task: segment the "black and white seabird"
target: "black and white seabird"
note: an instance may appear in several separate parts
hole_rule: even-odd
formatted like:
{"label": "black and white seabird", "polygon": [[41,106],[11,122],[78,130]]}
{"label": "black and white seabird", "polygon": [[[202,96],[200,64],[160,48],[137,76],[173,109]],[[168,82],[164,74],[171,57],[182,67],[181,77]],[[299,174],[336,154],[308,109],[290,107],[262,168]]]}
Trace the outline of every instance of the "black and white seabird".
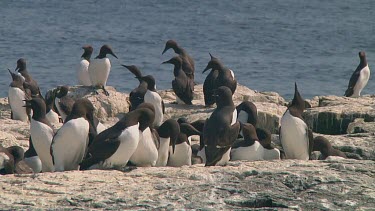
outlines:
{"label": "black and white seabird", "polygon": [[263,159],[266,160],[279,160],[280,158],[280,150],[273,146],[271,139],[271,134],[268,130],[264,129],[256,128],[256,133],[260,143],[263,146],[264,150],[264,154]]}
{"label": "black and white seabird", "polygon": [[71,112],[71,110],[73,106],[74,102],[73,98],[67,95],[69,91],[69,87],[67,86],[60,86],[55,89],[55,101],[54,103],[57,111],[64,123],[66,118]]}
{"label": "black and white seabird", "polygon": [[118,169],[125,167],[129,159],[133,154],[137,148],[140,137],[140,131],[143,131],[151,125],[154,119],[154,114],[149,108],[140,108],[125,114],[125,116],[113,126],[105,130],[101,133],[97,135],[93,142],[88,149],[88,156],[84,159],[80,165],[80,169],[83,170],[88,169],[98,163],[98,168],[111,169],[113,168]]}
{"label": "black and white seabird", "polygon": [[180,124],[180,133],[177,140],[175,144],[175,148],[174,151],[171,145],[169,152],[169,157],[168,161],[167,166],[179,167],[185,165],[186,165],[190,166],[191,164],[192,153],[191,144],[191,136],[195,135],[199,135],[201,134],[198,130],[188,123],[184,123]]}
{"label": "black and white seabird", "polygon": [[135,75],[135,79],[136,77],[139,81],[139,84],[137,88],[134,89],[130,92],[129,97],[130,104],[129,111],[131,111],[135,110],[138,106],[144,102],[144,97],[148,89],[147,90],[147,86],[148,86],[146,81],[142,80],[142,74],[139,68],[134,65],[122,65]]}
{"label": "black and white seabird", "polygon": [[222,165],[226,165],[230,158],[230,153],[231,147],[233,143],[236,139],[238,135],[240,128],[240,124],[237,120],[237,113],[236,109],[232,100],[232,92],[228,87],[222,86],[215,91],[215,94],[217,107],[206,122],[204,126],[203,138],[205,147],[206,161],[206,166]]}
{"label": "black and white seabird", "polygon": [[175,79],[172,82],[172,88],[177,97],[176,102],[179,103],[183,103],[188,105],[192,105],[192,102],[194,93],[194,81],[187,77],[185,73],[182,69],[182,65],[183,61],[181,57],[180,56],[176,56],[171,59],[167,61],[163,62],[163,64],[169,63],[174,65],[174,75]]}
{"label": "black and white seabird", "polygon": [[27,165],[32,169],[34,173],[40,173],[42,170],[42,163],[39,157],[36,152],[32,142],[31,137],[29,137],[29,146],[28,150],[24,153],[24,160]]}
{"label": "black and white seabird", "polygon": [[24,81],[28,83],[28,85],[27,86],[31,93],[31,96],[41,96],[40,90],[38,84],[31,76],[28,71],[26,67],[26,60],[22,58],[20,58],[17,62],[17,67],[16,65],[15,71],[18,71],[24,79]]}
{"label": "black and white seabird", "polygon": [[361,51],[362,52],[359,52],[360,63],[352,75],[349,82],[347,90],[345,92],[345,96],[348,97],[359,97],[364,87],[366,86],[370,76],[370,71],[366,58],[365,52]]}
{"label": "black and white seabird", "polygon": [[232,145],[231,154],[231,160],[245,160],[250,161],[263,160],[264,154],[264,149],[262,145],[260,144],[259,139],[257,135],[255,127],[251,124],[247,123],[241,123],[241,128],[244,139],[236,142]]}
{"label": "black and white seabird", "polygon": [[24,155],[24,151],[21,147],[17,146],[13,146],[6,148],[0,145],[0,175],[11,174],[15,174],[13,173],[20,174],[28,174],[33,173],[32,169],[28,167],[26,163],[23,161]]}
{"label": "black and white seabird", "polygon": [[158,151],[158,158],[156,164],[156,166],[166,166],[168,161],[171,147],[172,152],[175,152],[175,147],[177,139],[180,133],[180,127],[177,121],[173,119],[167,119],[157,130],[157,132],[160,139],[160,145]]}
{"label": "black and white seabird", "polygon": [[[143,131],[139,131],[140,133],[139,142],[136,150],[131,156],[129,160],[131,163],[137,166],[144,167],[148,167],[155,166],[157,162],[158,156],[158,146],[157,148],[158,143],[152,129],[152,124],[148,127],[143,129]],[[156,117],[155,112],[155,108],[152,104],[148,103],[141,103],[143,104],[139,105],[137,109],[145,108],[151,110]]]}
{"label": "black and white seabird", "polygon": [[103,45],[100,50],[100,52],[98,56],[94,59],[90,61],[88,69],[89,74],[91,83],[94,88],[96,93],[97,93],[97,89],[103,89],[105,95],[109,96],[108,92],[105,88],[106,84],[111,68],[111,64],[109,58],[106,58],[107,54],[110,54],[116,58],[118,57],[113,53],[113,52],[112,48],[108,45]]}
{"label": "black and white seabird", "polygon": [[313,136],[312,132],[302,118],[302,114],[305,108],[305,102],[298,91],[297,85],[295,82],[295,91],[293,100],[284,114],[281,119],[280,134],[280,139],[283,150],[285,154],[285,159],[290,159],[309,160],[310,156],[313,146]]}
{"label": "black and white seabird", "polygon": [[12,77],[12,81],[10,84],[8,91],[8,99],[11,109],[11,119],[24,121],[25,122],[29,121],[30,117],[30,109],[28,109],[24,107],[27,96],[23,87],[24,80],[23,80],[22,76],[12,72],[9,69],[9,73],[10,73]]}
{"label": "black and white seabird", "polygon": [[79,64],[77,68],[77,74],[78,84],[80,85],[87,86],[91,86],[91,82],[88,70],[89,65],[92,53],[93,53],[93,47],[90,45],[86,45],[81,48],[85,51],[84,52],[81,57],[82,59]]}
{"label": "black and white seabird", "polygon": [[232,94],[234,94],[237,86],[237,82],[234,75],[233,71],[226,67],[224,65],[218,58],[214,57],[210,54],[211,58],[206,67],[203,71],[203,73],[208,70],[210,69],[214,70],[218,70],[218,76],[217,76],[215,84],[216,86],[214,89],[221,86],[225,86],[229,88],[231,90]]}
{"label": "black and white seabird", "polygon": [[183,48],[178,45],[176,41],[172,40],[168,40],[162,53],[163,54],[168,50],[172,48],[177,55],[178,53],[181,57],[183,61],[182,64],[182,70],[184,71],[188,78],[194,81],[195,64],[193,59],[192,58]]}
{"label": "black and white seabird", "polygon": [[[74,104],[71,113],[67,117],[62,127],[58,130],[53,138],[51,146],[51,152],[55,169],[55,171],[59,171],[78,170],[79,166],[85,155],[87,147],[92,140],[90,140],[90,134],[94,124],[94,112],[95,108],[89,100],[83,98],[77,100]],[[93,132],[95,137],[96,128]]]}
{"label": "black and white seabird", "polygon": [[314,138],[314,142],[313,151],[320,151],[321,153],[321,157],[320,155],[319,160],[324,160],[328,158],[329,157],[335,156],[336,157],[347,158],[347,156],[341,151],[337,149],[334,149],[329,141],[325,137],[321,136],[318,136]]}
{"label": "black and white seabird", "polygon": [[54,132],[49,122],[46,118],[46,106],[44,100],[38,97],[35,97],[30,100],[27,100],[25,106],[30,108],[33,110],[33,114],[30,125],[30,136],[32,144],[36,151],[38,156],[42,163],[42,172],[54,172],[54,166],[52,161],[52,157],[50,153],[51,144],[54,134]]}
{"label": "black and white seabird", "polygon": [[143,76],[139,79],[146,82],[147,84],[147,90],[144,96],[144,103],[149,103],[153,105],[155,110],[155,119],[153,125],[157,127],[161,125],[163,121],[163,117],[165,112],[165,108],[164,103],[162,99],[156,90],[156,86],[154,77],[150,75],[146,75],[148,76]]}

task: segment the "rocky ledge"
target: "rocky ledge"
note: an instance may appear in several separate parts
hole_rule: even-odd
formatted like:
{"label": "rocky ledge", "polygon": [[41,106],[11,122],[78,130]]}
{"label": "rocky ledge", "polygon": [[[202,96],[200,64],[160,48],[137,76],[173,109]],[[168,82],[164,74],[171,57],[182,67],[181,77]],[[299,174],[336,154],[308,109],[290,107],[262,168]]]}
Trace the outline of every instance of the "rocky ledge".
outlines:
{"label": "rocky ledge", "polygon": [[[204,167],[200,164],[189,167],[173,168],[148,168],[126,169],[122,171],[77,171],[58,173],[46,173],[31,175],[14,175],[0,176],[0,185],[2,192],[0,196],[0,208],[5,209],[35,209],[39,208],[58,209],[104,209],[193,209],[206,208],[215,210],[220,209],[237,209],[262,208],[307,210],[368,209],[375,207],[375,155],[373,101],[373,96],[367,96],[355,99],[335,96],[321,96],[307,101],[311,107],[304,114],[305,121],[315,132],[328,138],[334,146],[347,154],[351,159],[324,161],[298,161],[294,160],[243,162],[231,162],[227,167]],[[286,109],[287,102],[275,92],[257,92],[243,86],[239,85],[233,98],[236,105],[245,100],[253,101],[258,109],[258,127],[268,129],[273,133],[273,142],[280,148],[277,134],[281,117]],[[96,114],[107,127],[113,125],[123,113],[128,112],[128,94],[116,92],[115,88],[107,87],[110,97],[101,94],[93,96],[90,88],[79,86],[70,88],[70,95],[74,98],[86,97],[96,106]],[[190,121],[207,118],[214,109],[205,107],[201,85],[196,85],[193,106],[173,104],[175,96],[172,90],[163,90],[159,92],[166,104],[166,112],[165,119],[171,118],[186,117]],[[19,145],[27,150],[30,124],[10,119],[10,109],[6,98],[0,98],[0,143],[4,146]]]}

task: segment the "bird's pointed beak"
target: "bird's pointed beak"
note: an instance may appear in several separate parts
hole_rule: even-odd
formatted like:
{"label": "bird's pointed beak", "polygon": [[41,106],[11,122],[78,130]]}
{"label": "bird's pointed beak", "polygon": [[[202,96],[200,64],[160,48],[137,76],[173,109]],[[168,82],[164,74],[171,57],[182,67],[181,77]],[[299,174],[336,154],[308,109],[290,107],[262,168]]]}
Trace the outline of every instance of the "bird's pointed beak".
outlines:
{"label": "bird's pointed beak", "polygon": [[129,69],[130,66],[122,64],[121,63],[122,66],[128,69]]}
{"label": "bird's pointed beak", "polygon": [[208,65],[207,64],[206,68],[201,72],[204,73],[208,70],[212,68]]}
{"label": "bird's pointed beak", "polygon": [[17,66],[14,71],[18,71],[20,68]]}
{"label": "bird's pointed beak", "polygon": [[168,61],[165,61],[160,64],[170,64],[171,63],[169,59]]}
{"label": "bird's pointed beak", "polygon": [[117,59],[119,58],[112,52],[110,54],[116,58]]}
{"label": "bird's pointed beak", "polygon": [[162,56],[169,48],[166,46],[162,53]]}

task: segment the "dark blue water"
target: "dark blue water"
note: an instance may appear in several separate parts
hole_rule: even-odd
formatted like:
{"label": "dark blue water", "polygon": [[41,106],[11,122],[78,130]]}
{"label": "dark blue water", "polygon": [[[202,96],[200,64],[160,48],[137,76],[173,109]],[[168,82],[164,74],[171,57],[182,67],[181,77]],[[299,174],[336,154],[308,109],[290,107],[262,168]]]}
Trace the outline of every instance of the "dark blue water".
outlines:
{"label": "dark blue water", "polygon": [[[219,1],[215,0],[197,1],[114,1],[110,0],[92,1],[62,1],[50,0],[18,1],[2,0],[0,4],[0,96],[6,97],[10,78],[7,68],[15,69],[17,59],[23,57],[27,59],[29,71],[39,83],[43,92],[50,88],[64,84],[72,85],[76,84],[75,69],[82,53],[81,45],[90,44],[94,46],[96,56],[101,45],[110,44],[120,59],[111,58],[112,68],[107,84],[127,93],[139,83],[120,64],[133,64],[139,66],[145,74],[154,74],[159,89],[170,88],[173,77],[172,66],[160,64],[173,56],[173,50],[161,56],[165,43],[169,39],[174,39],[192,55],[196,62],[196,82],[202,83],[207,75],[201,73],[209,60],[209,52],[223,61],[225,65],[232,69],[240,83],[258,91],[276,91],[288,98],[292,97],[294,80],[298,82],[302,95],[307,98],[317,95],[343,95],[349,79],[359,62],[358,53],[361,49],[366,51],[370,69],[375,61],[375,0],[325,1],[293,0],[265,1]],[[372,76],[363,94],[373,94],[375,86]]]}

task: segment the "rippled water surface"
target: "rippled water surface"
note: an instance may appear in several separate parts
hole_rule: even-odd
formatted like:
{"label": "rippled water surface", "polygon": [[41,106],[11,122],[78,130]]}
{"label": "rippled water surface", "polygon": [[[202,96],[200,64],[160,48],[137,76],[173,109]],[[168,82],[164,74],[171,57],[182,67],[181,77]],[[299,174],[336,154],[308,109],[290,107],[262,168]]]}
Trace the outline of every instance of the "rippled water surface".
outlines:
{"label": "rippled water surface", "polygon": [[[121,91],[128,92],[139,84],[130,73],[119,64],[133,64],[139,66],[145,74],[154,74],[159,89],[170,88],[173,75],[171,65],[160,65],[174,55],[172,50],[161,56],[165,43],[169,39],[174,39],[192,55],[196,63],[196,83],[203,83],[206,75],[201,73],[209,60],[209,52],[223,61],[225,65],[232,69],[240,83],[258,91],[276,91],[288,98],[292,97],[294,80],[299,84],[302,95],[307,98],[317,95],[343,95],[349,79],[359,62],[358,53],[361,49],[366,51],[370,69],[375,61],[375,1],[361,0],[309,1],[305,0],[253,1],[219,1],[215,0],[197,1],[112,1],[108,0],[96,1],[60,1],[52,0],[16,1],[0,0],[0,80],[1,84],[0,96],[7,96],[8,86],[11,80],[7,68],[15,69],[17,58],[23,57],[27,59],[29,71],[38,82],[43,92],[55,86],[65,84],[72,85],[76,84],[75,69],[82,53],[81,45],[93,44],[95,57],[103,43],[111,45],[119,59],[111,58],[112,68],[107,84],[115,87]],[[371,76],[369,83],[363,92],[365,94],[374,94],[375,83]]]}

